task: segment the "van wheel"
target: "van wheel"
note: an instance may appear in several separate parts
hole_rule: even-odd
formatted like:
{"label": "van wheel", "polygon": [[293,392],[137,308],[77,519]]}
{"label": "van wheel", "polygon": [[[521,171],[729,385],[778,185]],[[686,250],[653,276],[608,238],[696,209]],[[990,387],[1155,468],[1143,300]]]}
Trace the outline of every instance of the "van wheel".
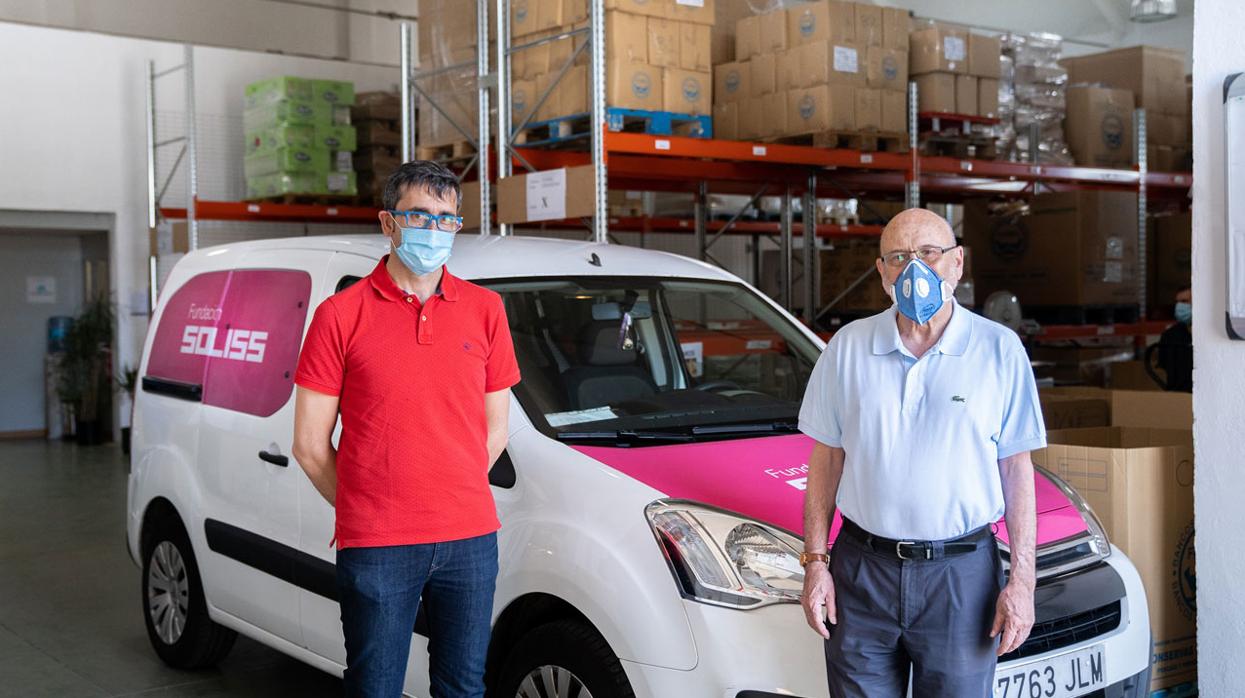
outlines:
{"label": "van wheel", "polygon": [[633,698],[634,694],[618,659],[600,634],[588,625],[576,620],[563,620],[537,627],[522,638],[505,662],[495,695],[501,698]]}
{"label": "van wheel", "polygon": [[144,536],[142,582],[143,615],[148,636],[157,655],[168,665],[181,669],[197,669],[215,665],[230,651],[237,637],[237,633],[214,622],[209,617],[199,574],[191,545],[180,521],[166,519],[155,522],[150,536]]}

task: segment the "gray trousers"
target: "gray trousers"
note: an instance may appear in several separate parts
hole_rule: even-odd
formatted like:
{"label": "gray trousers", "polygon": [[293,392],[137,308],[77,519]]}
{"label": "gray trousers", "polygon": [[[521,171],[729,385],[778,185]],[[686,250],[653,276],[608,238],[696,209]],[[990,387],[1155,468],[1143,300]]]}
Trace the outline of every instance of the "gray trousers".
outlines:
{"label": "gray trousers", "polygon": [[998,640],[989,637],[1003,576],[997,548],[991,539],[981,542],[976,551],[942,559],[905,561],[867,549],[863,543],[841,534],[832,548],[830,566],[836,594],[837,625],[828,625],[831,638],[824,643],[831,698],[903,698],[911,679],[914,698],[989,698],[992,694]]}

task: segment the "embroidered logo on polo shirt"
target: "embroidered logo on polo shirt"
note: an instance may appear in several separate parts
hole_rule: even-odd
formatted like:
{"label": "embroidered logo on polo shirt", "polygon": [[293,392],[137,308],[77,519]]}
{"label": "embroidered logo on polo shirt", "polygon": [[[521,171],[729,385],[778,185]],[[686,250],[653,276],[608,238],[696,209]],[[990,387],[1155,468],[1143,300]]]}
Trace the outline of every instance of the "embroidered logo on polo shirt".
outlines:
{"label": "embroidered logo on polo shirt", "polygon": [[465,351],[469,351],[473,348],[470,342],[464,342],[462,346]]}
{"label": "embroidered logo on polo shirt", "polygon": [[966,399],[962,396],[958,395],[953,395],[951,398],[951,402],[966,403]]}

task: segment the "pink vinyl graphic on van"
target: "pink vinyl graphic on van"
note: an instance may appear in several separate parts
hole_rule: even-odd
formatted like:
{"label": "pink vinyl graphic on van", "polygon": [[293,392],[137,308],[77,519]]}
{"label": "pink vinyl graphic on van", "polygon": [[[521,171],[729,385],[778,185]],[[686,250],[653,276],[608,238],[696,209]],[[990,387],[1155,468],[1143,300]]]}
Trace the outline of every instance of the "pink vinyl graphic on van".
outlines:
{"label": "pink vinyl graphic on van", "polygon": [[[713,442],[632,448],[573,446],[576,450],[660,491],[671,498],[697,501],[741,514],[803,536],[803,503],[807,477],[807,459],[814,442],[807,435],[791,435]],[[1059,489],[1040,473],[1034,478],[1038,518],[1038,546],[1052,543],[1084,532],[1087,528],[1075,507]],[[1005,522],[996,523],[996,536],[1007,543]],[[840,523],[837,514],[831,530],[830,542],[837,536]]]}
{"label": "pink vinyl graphic on van", "polygon": [[261,416],[271,415],[289,400],[309,301],[311,278],[306,272],[295,270],[234,270],[203,273],[189,280],[168,300],[154,338],[146,376],[201,386],[204,404]]}

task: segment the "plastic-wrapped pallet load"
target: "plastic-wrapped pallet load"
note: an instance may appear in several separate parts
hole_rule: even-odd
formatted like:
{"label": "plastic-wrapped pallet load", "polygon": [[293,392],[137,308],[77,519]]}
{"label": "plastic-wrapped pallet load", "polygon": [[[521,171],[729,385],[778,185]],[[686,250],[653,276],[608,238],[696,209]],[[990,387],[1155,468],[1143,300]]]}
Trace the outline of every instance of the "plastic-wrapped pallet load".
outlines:
{"label": "plastic-wrapped pallet load", "polygon": [[1011,161],[1029,162],[1031,153],[1030,142],[1031,129],[1035,123],[1038,129],[1037,151],[1039,163],[1071,165],[1073,160],[1064,138],[1063,123],[1066,111],[1067,71],[1059,65],[1062,49],[1062,39],[1055,34],[1005,34],[1002,38],[1003,57],[1009,60],[1004,64],[1000,84],[1000,113],[1004,121],[998,148],[1001,155]]}
{"label": "plastic-wrapped pallet load", "polygon": [[244,110],[246,198],[250,199],[289,195],[354,195],[357,191],[351,155],[357,144],[357,135],[350,123],[350,106],[354,101],[354,88],[351,82],[290,77],[276,77],[246,86]]}

